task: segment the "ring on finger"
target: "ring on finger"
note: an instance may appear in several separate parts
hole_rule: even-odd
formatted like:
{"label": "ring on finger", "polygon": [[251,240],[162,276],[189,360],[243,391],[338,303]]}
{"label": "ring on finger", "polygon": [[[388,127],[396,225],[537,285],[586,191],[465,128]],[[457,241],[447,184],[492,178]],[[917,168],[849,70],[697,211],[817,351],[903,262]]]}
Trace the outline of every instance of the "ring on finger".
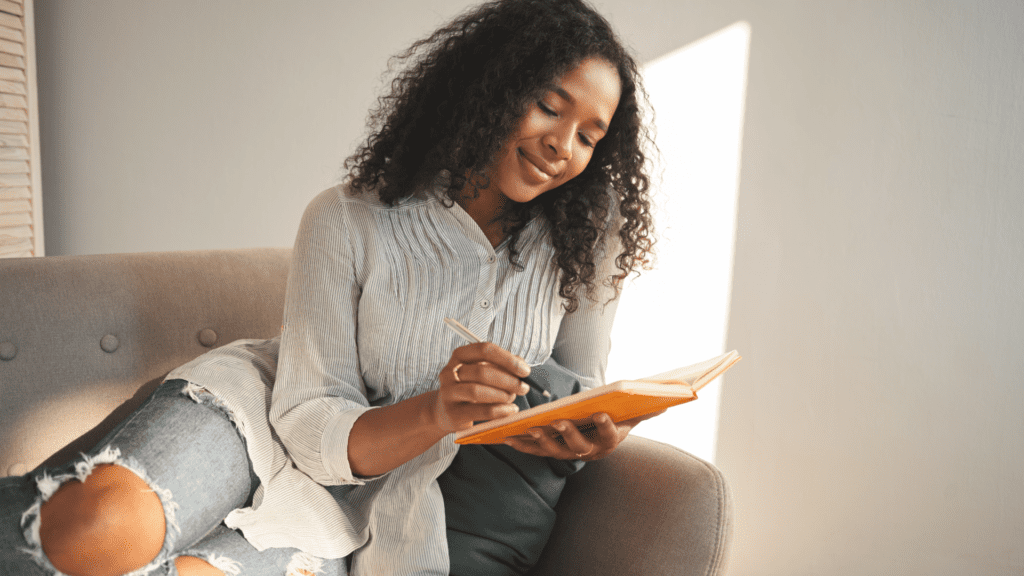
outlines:
{"label": "ring on finger", "polygon": [[463,365],[464,364],[460,363],[458,364],[452,368],[452,372],[455,380],[457,382],[461,382],[458,371]]}
{"label": "ring on finger", "polygon": [[585,453],[576,453],[577,459],[581,459],[586,456],[590,455],[593,451],[593,447]]}

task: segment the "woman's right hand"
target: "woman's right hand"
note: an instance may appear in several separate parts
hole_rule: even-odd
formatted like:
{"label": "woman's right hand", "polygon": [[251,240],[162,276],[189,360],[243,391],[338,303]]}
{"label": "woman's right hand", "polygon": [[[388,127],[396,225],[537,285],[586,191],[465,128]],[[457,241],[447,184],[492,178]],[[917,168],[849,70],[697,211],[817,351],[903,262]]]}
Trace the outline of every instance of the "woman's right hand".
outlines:
{"label": "woman's right hand", "polygon": [[530,387],[519,379],[529,375],[530,367],[525,361],[493,343],[486,342],[465,345],[454,350],[448,363],[439,374],[440,386],[436,393],[432,417],[433,423],[445,432],[453,432],[469,428],[476,422],[489,420],[514,414],[519,409],[514,403],[516,395],[526,394]]}

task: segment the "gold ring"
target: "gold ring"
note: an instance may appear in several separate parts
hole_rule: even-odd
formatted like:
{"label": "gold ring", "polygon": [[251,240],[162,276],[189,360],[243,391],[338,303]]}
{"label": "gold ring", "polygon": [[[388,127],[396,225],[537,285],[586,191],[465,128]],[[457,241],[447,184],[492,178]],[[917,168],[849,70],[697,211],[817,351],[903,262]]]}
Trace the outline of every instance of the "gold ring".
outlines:
{"label": "gold ring", "polygon": [[592,449],[585,453],[576,453],[577,459],[581,459],[586,456],[590,455],[593,451],[593,447]]}
{"label": "gold ring", "polygon": [[464,364],[460,363],[456,365],[456,366],[452,368],[453,375],[455,379],[456,382],[461,382],[461,380],[459,376],[458,371],[463,365]]}

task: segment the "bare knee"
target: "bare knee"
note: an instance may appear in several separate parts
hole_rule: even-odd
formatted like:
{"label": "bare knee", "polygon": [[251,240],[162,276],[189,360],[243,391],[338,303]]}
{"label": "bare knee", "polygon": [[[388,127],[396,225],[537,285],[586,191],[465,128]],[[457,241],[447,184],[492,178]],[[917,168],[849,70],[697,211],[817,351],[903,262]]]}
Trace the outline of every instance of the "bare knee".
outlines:
{"label": "bare knee", "polygon": [[60,571],[71,576],[113,576],[130,572],[144,566],[155,558],[162,548],[166,529],[163,506],[159,498],[140,477],[126,468],[112,464],[98,465],[84,481],[70,480],[60,487],[40,508],[40,539],[43,550],[50,562]]}
{"label": "bare knee", "polygon": [[180,576],[226,576],[225,572],[215,567],[208,562],[199,558],[190,556],[181,556],[175,559],[175,566]]}

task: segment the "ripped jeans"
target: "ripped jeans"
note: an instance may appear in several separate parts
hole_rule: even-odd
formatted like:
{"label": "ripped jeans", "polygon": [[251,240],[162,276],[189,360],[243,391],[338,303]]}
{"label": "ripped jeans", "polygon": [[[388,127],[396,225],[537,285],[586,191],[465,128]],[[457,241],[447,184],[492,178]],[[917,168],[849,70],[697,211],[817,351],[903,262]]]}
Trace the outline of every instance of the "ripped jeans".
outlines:
{"label": "ripped jeans", "polygon": [[158,494],[164,509],[166,528],[163,545],[157,557],[131,575],[178,575],[173,561],[180,556],[193,556],[204,560],[229,575],[299,575],[298,569],[319,576],[347,575],[347,559],[320,559],[293,548],[271,548],[261,552],[249,544],[239,532],[226,527],[221,520],[234,509],[246,506],[260,482],[253,472],[242,437],[212,395],[179,379],[162,383],[138,409],[81,458],[55,469],[37,470],[24,476],[0,478],[0,574],[43,575],[61,574],[48,560],[39,541],[40,507],[66,480],[84,480],[98,464],[117,464],[134,472]]}

